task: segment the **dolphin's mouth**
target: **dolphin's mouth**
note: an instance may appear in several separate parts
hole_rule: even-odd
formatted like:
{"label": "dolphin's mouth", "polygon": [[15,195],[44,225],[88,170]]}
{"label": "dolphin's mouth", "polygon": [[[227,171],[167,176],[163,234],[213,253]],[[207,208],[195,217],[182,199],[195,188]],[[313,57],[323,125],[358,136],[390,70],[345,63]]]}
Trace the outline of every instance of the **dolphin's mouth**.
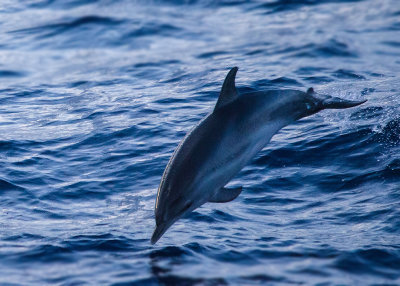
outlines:
{"label": "dolphin's mouth", "polygon": [[172,223],[163,223],[161,224],[156,226],[156,228],[155,228],[151,238],[151,244],[155,244],[161,237],[169,227]]}
{"label": "dolphin's mouth", "polygon": [[151,244],[155,244],[168,229],[171,225],[179,219],[179,217],[169,221],[164,222],[156,226],[153,232],[151,239]]}
{"label": "dolphin's mouth", "polygon": [[174,219],[167,221],[165,221],[156,226],[151,238],[151,244],[155,244],[161,237],[171,225],[184,215],[193,205],[193,203],[194,202],[190,201],[188,202],[187,202],[183,209],[178,213]]}

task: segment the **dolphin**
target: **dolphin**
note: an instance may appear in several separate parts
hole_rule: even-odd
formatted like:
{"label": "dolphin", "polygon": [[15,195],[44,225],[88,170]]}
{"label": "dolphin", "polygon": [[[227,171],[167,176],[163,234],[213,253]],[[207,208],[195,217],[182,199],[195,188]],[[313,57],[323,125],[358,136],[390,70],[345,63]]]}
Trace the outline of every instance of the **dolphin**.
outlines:
{"label": "dolphin", "polygon": [[234,188],[228,188],[224,187],[270,140],[275,133],[285,126],[299,119],[316,113],[324,109],[342,109],[357,106],[367,101],[351,101],[330,96],[316,94],[311,87],[306,92],[295,90],[273,90],[240,95],[235,85],[235,79],[238,68],[234,67],[230,70],[225,79],[217,102],[213,111],[198,123],[184,138],[178,146],[167,164],[160,183],[155,204],[155,214],[156,226],[151,238],[151,244],[156,243],[169,227],[181,217],[208,202],[222,203],[234,200],[242,192],[242,187]]}

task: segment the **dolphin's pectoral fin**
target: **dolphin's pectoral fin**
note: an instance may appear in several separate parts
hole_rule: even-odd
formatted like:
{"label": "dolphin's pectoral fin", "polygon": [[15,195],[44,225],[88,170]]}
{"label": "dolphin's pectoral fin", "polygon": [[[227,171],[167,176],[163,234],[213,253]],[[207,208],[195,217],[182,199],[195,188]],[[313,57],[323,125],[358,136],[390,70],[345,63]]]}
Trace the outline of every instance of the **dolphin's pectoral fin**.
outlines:
{"label": "dolphin's pectoral fin", "polygon": [[239,68],[235,67],[230,70],[225,79],[216,105],[214,111],[231,102],[237,98],[238,97],[238,93],[235,84],[235,79],[238,69]]}
{"label": "dolphin's pectoral fin", "polygon": [[238,197],[239,195],[242,191],[242,187],[237,187],[239,188],[222,188],[217,191],[211,198],[209,201],[209,202],[220,203],[230,202],[231,201]]}

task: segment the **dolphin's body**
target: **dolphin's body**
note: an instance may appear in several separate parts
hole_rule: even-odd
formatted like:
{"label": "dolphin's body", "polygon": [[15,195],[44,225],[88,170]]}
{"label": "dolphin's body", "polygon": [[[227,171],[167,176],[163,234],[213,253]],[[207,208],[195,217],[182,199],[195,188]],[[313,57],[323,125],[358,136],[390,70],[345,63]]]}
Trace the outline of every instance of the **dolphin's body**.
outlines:
{"label": "dolphin's body", "polygon": [[156,227],[151,239],[153,245],[172,224],[184,215],[192,211],[207,202],[228,202],[236,198],[243,188],[228,189],[224,187],[270,140],[275,133],[285,126],[299,119],[316,113],[321,110],[328,108],[346,108],[360,105],[366,101],[349,101],[329,96],[316,95],[311,87],[305,92],[294,90],[278,90],[239,95],[235,86],[235,78],[238,68],[234,67],[228,74],[221,89],[220,95],[214,110],[186,135],[173,154],[164,172],[158,191],[155,208]]}

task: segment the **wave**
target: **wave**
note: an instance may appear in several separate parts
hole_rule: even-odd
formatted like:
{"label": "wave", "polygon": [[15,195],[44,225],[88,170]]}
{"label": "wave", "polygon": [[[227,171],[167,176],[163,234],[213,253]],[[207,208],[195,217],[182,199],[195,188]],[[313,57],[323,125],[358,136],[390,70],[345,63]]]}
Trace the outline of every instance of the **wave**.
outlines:
{"label": "wave", "polygon": [[275,1],[267,1],[267,3],[261,4],[255,7],[255,9],[264,9],[268,11],[266,13],[270,14],[287,11],[294,10],[307,6],[322,5],[322,4],[335,3],[342,3],[361,2],[366,0],[321,0],[323,1],[315,0],[299,0],[301,1],[293,0],[277,0]]}

